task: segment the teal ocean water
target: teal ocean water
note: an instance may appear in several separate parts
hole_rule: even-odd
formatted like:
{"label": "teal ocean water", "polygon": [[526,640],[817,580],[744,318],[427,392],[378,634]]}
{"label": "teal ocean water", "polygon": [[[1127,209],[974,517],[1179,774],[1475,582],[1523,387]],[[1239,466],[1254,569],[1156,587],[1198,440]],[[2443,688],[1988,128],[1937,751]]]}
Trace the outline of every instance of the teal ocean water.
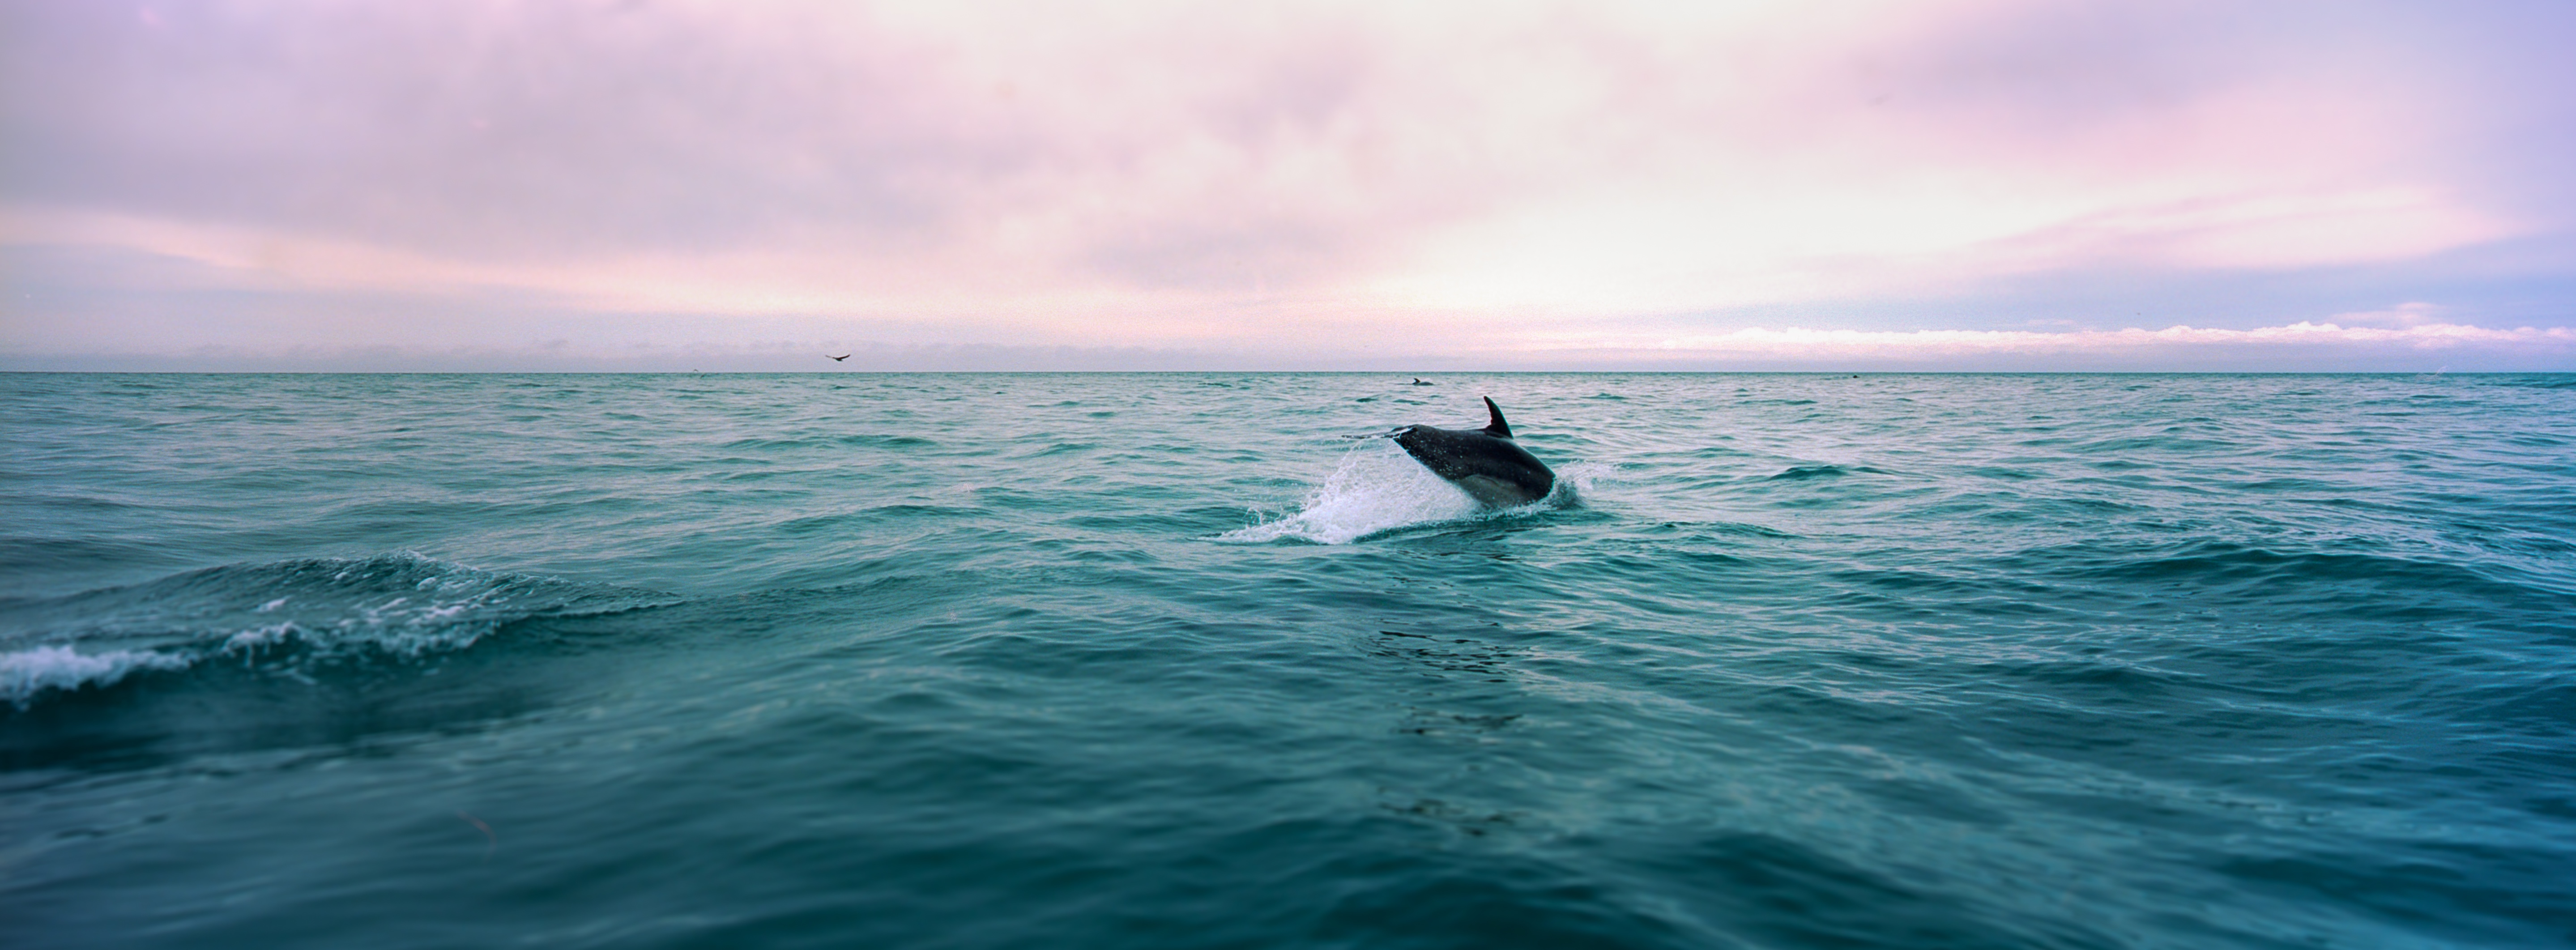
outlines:
{"label": "teal ocean water", "polygon": [[[1336,375],[851,375],[5,375],[0,395],[0,943],[12,947],[2532,947],[2576,944],[2576,376],[1728,375]],[[1408,423],[1475,427],[1488,394],[1563,484],[1540,505],[1483,511],[1374,434]]]}

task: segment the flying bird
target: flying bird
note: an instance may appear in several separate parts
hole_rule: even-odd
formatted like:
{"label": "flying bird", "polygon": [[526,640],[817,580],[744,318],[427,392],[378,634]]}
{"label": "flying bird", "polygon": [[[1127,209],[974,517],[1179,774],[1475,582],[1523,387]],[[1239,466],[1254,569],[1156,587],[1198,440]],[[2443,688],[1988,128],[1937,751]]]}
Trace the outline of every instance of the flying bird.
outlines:
{"label": "flying bird", "polygon": [[851,354],[845,354],[837,356],[829,356],[829,358],[836,362],[845,361]]}

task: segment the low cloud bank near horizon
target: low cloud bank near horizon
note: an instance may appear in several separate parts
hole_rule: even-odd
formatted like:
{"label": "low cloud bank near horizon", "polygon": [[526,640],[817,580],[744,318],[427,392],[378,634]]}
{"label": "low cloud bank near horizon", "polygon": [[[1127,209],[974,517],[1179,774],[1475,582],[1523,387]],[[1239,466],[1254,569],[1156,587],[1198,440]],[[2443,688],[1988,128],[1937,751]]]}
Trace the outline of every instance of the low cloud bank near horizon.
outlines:
{"label": "low cloud bank near horizon", "polygon": [[2003,0],[1908,3],[1118,5],[498,0],[429,5],[214,1],[125,5],[0,3],[0,364],[20,367],[599,368],[785,367],[800,348],[864,347],[881,368],[2356,368],[2414,369],[2429,353],[2471,368],[2576,368],[2567,337],[2576,298],[2576,66],[2554,48],[2576,11],[2543,3],[2438,10],[2407,3],[2113,4]]}
{"label": "low cloud bank near horizon", "polygon": [[2230,329],[2178,325],[2149,329],[1863,331],[1786,325],[1667,337],[1537,334],[1500,349],[1382,347],[1362,354],[1328,346],[1275,345],[1256,350],[904,342],[831,336],[828,323],[771,319],[749,335],[723,340],[688,337],[691,325],[664,323],[644,338],[605,343],[599,330],[561,322],[536,329],[574,333],[517,346],[443,345],[427,339],[335,347],[276,341],[263,346],[201,339],[169,351],[81,352],[74,350],[0,354],[0,371],[435,372],[1238,371],[1816,371],[2559,372],[2576,365],[2576,329],[2561,327],[2492,328],[2448,322],[2419,307],[2341,316],[2345,320]]}

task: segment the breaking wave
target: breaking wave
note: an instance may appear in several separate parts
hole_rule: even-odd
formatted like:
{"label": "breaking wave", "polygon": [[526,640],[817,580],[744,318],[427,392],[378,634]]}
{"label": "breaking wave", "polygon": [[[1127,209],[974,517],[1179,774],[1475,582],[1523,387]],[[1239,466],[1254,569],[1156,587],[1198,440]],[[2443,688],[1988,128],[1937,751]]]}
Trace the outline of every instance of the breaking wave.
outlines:
{"label": "breaking wave", "polygon": [[138,673],[183,670],[211,658],[292,655],[308,659],[368,652],[405,657],[466,648],[505,624],[526,618],[604,613],[669,602],[669,598],[645,591],[482,570],[404,552],[357,559],[323,558],[209,568],[138,584],[57,597],[0,602],[0,700],[23,708],[47,692],[110,686]]}

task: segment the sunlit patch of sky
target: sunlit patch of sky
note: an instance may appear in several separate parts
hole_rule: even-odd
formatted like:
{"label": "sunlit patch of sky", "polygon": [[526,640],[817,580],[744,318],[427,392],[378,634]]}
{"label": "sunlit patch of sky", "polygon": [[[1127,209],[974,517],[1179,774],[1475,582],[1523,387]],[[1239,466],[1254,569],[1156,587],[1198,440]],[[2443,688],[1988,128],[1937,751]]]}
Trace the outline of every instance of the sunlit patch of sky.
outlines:
{"label": "sunlit patch of sky", "polygon": [[2576,183],[2576,64],[2550,45],[2576,22],[2564,5],[1924,3],[1070,5],[621,2],[288,3],[0,4],[0,365],[46,368],[803,368],[819,349],[865,349],[871,368],[1767,368],[2576,369]]}

